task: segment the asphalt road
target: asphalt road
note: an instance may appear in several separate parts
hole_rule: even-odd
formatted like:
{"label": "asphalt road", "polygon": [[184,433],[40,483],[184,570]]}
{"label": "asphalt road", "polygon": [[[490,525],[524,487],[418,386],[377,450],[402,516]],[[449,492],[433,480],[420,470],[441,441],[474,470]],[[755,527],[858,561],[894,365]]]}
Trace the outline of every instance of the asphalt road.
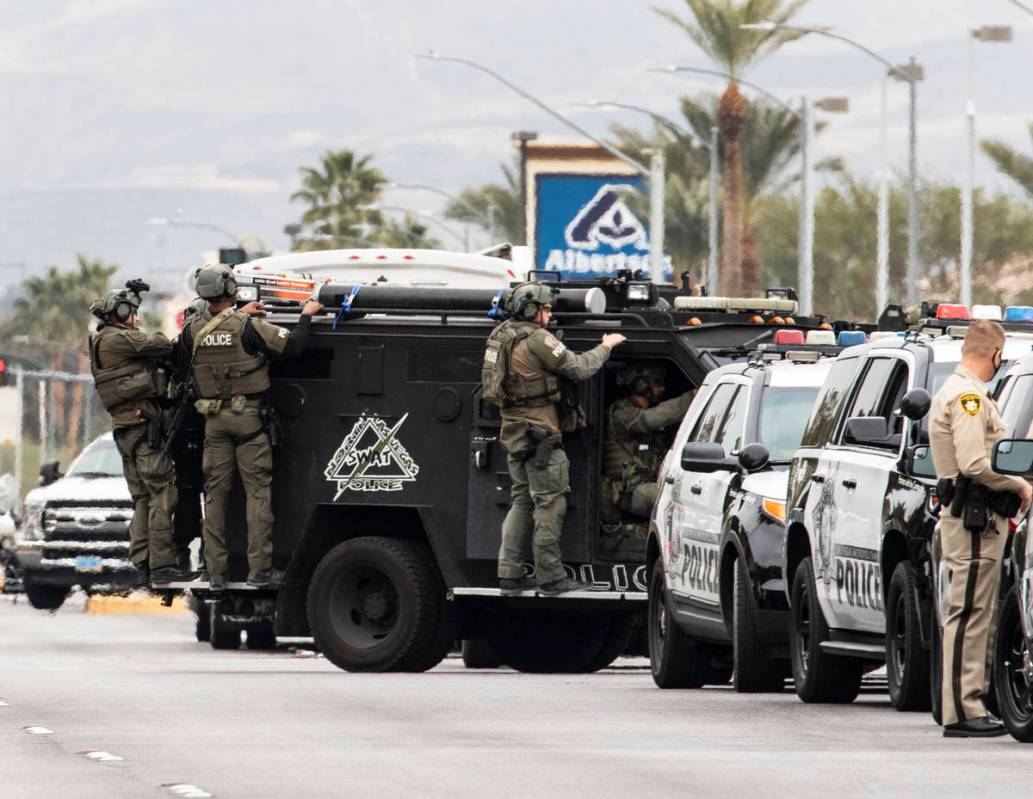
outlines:
{"label": "asphalt road", "polygon": [[193,640],[192,617],[85,615],[79,601],[52,615],[4,599],[0,601],[0,733],[0,796],[7,797],[245,797],[620,797],[827,796],[1024,795],[1031,779],[1026,764],[1033,751],[1007,738],[980,741],[944,740],[928,715],[895,713],[880,690],[870,689],[850,707],[804,706],[793,694],[740,696],[728,688],[664,692],[655,688],[642,660],[619,661],[616,668],[585,676],[532,676],[504,670],[468,671],[455,657],[423,675],[348,675],[319,658],[301,658],[284,648],[276,652],[217,652]]}

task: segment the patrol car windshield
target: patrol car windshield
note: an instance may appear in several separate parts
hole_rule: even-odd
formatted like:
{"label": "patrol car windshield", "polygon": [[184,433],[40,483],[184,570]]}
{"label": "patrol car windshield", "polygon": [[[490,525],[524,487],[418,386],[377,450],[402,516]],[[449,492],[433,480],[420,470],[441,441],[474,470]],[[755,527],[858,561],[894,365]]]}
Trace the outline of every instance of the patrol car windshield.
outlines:
{"label": "patrol car windshield", "polygon": [[815,387],[770,387],[765,390],[761,400],[761,406],[758,424],[758,440],[768,449],[770,461],[789,461],[799,447],[805,427],[816,399],[819,388]]}
{"label": "patrol car windshield", "polygon": [[102,440],[94,443],[87,448],[73,464],[66,476],[85,477],[123,477],[123,466],[121,456],[112,440]]}

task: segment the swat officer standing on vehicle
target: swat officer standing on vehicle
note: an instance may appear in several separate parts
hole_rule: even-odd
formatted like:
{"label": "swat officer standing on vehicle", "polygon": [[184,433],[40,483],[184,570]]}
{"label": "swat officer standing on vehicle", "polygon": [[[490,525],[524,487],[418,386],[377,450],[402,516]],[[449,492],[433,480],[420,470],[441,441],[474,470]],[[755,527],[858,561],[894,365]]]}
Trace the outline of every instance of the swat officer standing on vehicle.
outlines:
{"label": "swat officer standing on vehicle", "polygon": [[606,540],[613,544],[619,544],[628,530],[622,532],[624,515],[643,520],[648,519],[657,495],[656,473],[671,443],[664,429],[681,422],[696,392],[691,390],[677,397],[661,402],[665,387],[666,374],[662,364],[644,362],[629,365],[618,372],[616,382],[628,395],[612,403],[608,411],[603,456],[604,481],[601,514]]}
{"label": "swat officer standing on vehicle", "polygon": [[942,716],[945,737],[988,737],[1006,734],[1005,726],[987,712],[983,700],[989,689],[988,659],[993,643],[1002,558],[1008,537],[1008,517],[1026,513],[1033,495],[1027,481],[991,470],[991,456],[994,444],[1006,434],[998,409],[985,387],[1000,367],[1005,338],[1002,327],[995,322],[980,320],[971,322],[962,345],[962,360],[933,399],[930,415],[930,441],[941,500],[940,530],[944,558],[950,570],[950,606],[943,625]]}
{"label": "swat officer standing on vehicle", "polygon": [[101,321],[89,341],[89,355],[95,386],[105,407],[110,414],[115,443],[122,457],[124,473],[135,506],[130,528],[130,559],[140,573],[141,582],[160,584],[192,578],[178,566],[172,539],[172,518],[177,499],[173,462],[164,452],[163,415],[159,400],[163,397],[166,385],[163,368],[172,351],[172,343],[160,332],[149,334],[138,329],[138,310],[141,302],[140,293],[149,289],[140,281],[130,281],[125,289],[111,290],[91,304],[91,312]]}
{"label": "swat officer standing on vehicle", "polygon": [[246,497],[249,575],[246,582],[259,588],[278,584],[283,575],[272,568],[272,537],[273,519],[271,507],[272,453],[267,392],[270,387],[268,362],[272,357],[300,355],[307,341],[311,317],[324,308],[318,301],[308,301],[293,332],[264,321],[265,310],[260,302],[251,302],[235,310],[236,286],[234,274],[228,266],[205,266],[196,276],[197,295],[209,303],[208,315],[193,315],[181,334],[179,345],[189,355],[197,409],[205,419],[203,458],[205,489],[204,553],[212,591],[223,590],[227,579],[228,557],[225,533],[226,511],[235,471],[240,471]]}
{"label": "swat officer standing on vehicle", "polygon": [[[561,419],[561,377],[569,381],[586,381],[604,365],[612,349],[626,340],[622,334],[604,333],[600,345],[580,355],[573,353],[546,329],[551,318],[554,289],[535,282],[519,285],[506,303],[510,319],[497,326],[488,339],[482,377],[483,397],[498,402],[502,420],[500,442],[507,453],[507,464],[511,479],[511,504],[502,527],[498,569],[499,584],[503,591],[514,592],[537,587],[545,594],[555,594],[589,587],[567,578],[561,561],[560,540],[569,489],[569,462],[562,446],[561,433],[573,431],[579,424],[579,409],[565,406]],[[526,575],[523,565],[523,549],[530,538],[535,566],[535,579]]]}

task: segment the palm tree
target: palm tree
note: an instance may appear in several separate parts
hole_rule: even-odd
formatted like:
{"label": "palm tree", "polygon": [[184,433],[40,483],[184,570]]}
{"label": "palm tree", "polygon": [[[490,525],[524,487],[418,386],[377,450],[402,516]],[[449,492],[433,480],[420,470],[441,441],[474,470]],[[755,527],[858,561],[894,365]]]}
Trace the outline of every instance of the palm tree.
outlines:
{"label": "palm tree", "polygon": [[501,163],[503,182],[483,185],[479,187],[462,191],[458,196],[458,201],[453,201],[448,204],[444,213],[445,217],[469,224],[475,224],[484,227],[497,236],[501,236],[510,242],[519,242],[523,240],[523,214],[519,178],[519,162],[511,166]]}
{"label": "palm tree", "polygon": [[[742,30],[741,24],[769,21],[779,24],[787,23],[809,0],[683,0],[689,13],[686,18],[666,9],[654,9],[663,17],[679,27],[717,64],[735,78],[760,59],[800,36],[797,32],[778,30]],[[722,291],[731,294],[738,293],[742,287],[742,246],[744,225],[743,168],[739,138],[747,119],[748,105],[733,78],[721,97],[717,117],[723,143],[723,172]]]}
{"label": "palm tree", "polygon": [[[386,177],[371,164],[372,156],[358,156],[349,149],[336,152],[329,151],[322,157],[318,167],[304,167],[300,169],[302,187],[291,195],[291,202],[302,202],[308,206],[301,216],[296,234],[292,236],[295,249],[313,249],[352,246],[346,239],[363,240],[367,234],[364,227],[372,222],[373,213],[366,208],[376,202],[387,181]],[[321,236],[314,241],[312,236],[306,234],[306,228]],[[329,241],[327,235],[340,237],[340,242]]]}
{"label": "palm tree", "polygon": [[[981,149],[995,164],[999,170],[1019,184],[1029,196],[1033,198],[1033,158],[1019,152],[1002,141],[993,139],[987,139],[980,143]],[[1032,140],[1033,138],[1033,124],[1029,124],[1029,131]]]}

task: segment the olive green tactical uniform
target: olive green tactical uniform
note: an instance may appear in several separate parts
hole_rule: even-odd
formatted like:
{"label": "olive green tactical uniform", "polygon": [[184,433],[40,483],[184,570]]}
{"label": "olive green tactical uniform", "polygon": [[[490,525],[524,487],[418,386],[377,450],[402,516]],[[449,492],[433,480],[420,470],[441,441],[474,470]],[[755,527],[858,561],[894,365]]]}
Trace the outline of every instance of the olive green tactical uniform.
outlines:
{"label": "olive green tactical uniform", "polygon": [[159,449],[152,448],[147,441],[147,420],[162,412],[157,403],[162,388],[154,370],[158,361],[166,359],[172,354],[172,343],[161,333],[148,334],[135,329],[104,325],[90,339],[90,360],[96,387],[103,403],[111,415],[115,443],[122,457],[125,476],[134,505],[134,512],[130,527],[130,558],[135,567],[155,569],[176,564],[177,560],[172,541],[172,517],[177,501],[173,462]]}
{"label": "olive green tactical uniform", "polygon": [[695,393],[691,391],[648,408],[642,408],[630,397],[619,399],[611,405],[608,412],[603,455],[604,473],[603,520],[604,524],[619,524],[622,520],[621,511],[640,518],[648,518],[657,494],[656,473],[670,445],[670,436],[663,430],[682,421]]}
{"label": "olive green tactical uniform", "polygon": [[[288,342],[288,330],[230,308],[209,319],[192,320],[189,327],[193,350],[192,375],[198,400],[195,406],[205,418],[203,469],[205,477],[205,520],[203,529],[206,564],[210,575],[225,575],[228,567],[225,528],[226,511],[235,471],[239,469],[245,491],[248,538],[248,563],[251,570],[271,569],[273,516],[271,506],[272,448],[260,415],[263,396],[270,386],[266,353],[274,356],[283,352]],[[244,348],[242,337],[248,324],[258,334],[266,352],[252,355]]]}
{"label": "olive green tactical uniform", "polygon": [[[945,725],[988,716],[982,700],[989,690],[989,664],[996,625],[997,600],[1001,575],[1001,561],[1008,537],[1008,520],[995,513],[987,530],[974,532],[964,528],[963,518],[956,518],[944,507],[939,522],[944,559],[950,569],[950,607],[943,626],[942,721]],[[1005,435],[1005,428],[995,403],[986,392],[986,385],[971,370],[959,365],[934,398],[930,413],[930,441],[937,477],[955,477],[960,473],[994,491],[1021,492],[1025,481],[1015,477],[998,474],[990,468],[993,445]]]}
{"label": "olive green tactical uniform", "polygon": [[[560,398],[558,377],[578,382],[590,378],[603,366],[610,354],[608,347],[600,345],[580,355],[571,352],[549,332],[533,322],[510,320],[501,325],[516,325],[529,335],[513,346],[507,382],[508,400],[501,409],[502,424],[500,442],[507,453],[507,463],[512,482],[510,507],[503,524],[498,569],[499,578],[518,579],[524,576],[523,551],[530,538],[538,584],[545,584],[564,579],[560,542],[569,488],[569,463],[561,442],[561,421],[557,406]],[[545,443],[543,447],[531,435],[533,430]]]}

